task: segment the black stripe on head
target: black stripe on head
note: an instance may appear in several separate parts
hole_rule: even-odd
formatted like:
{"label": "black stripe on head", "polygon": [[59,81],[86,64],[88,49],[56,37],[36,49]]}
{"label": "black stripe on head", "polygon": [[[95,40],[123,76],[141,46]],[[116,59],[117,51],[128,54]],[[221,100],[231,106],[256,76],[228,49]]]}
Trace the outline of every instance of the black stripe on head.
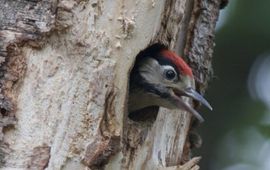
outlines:
{"label": "black stripe on head", "polygon": [[143,85],[144,88],[147,92],[155,94],[161,97],[162,98],[166,98],[170,97],[170,93],[168,89],[157,84],[158,85],[152,84],[151,84],[144,82]]}

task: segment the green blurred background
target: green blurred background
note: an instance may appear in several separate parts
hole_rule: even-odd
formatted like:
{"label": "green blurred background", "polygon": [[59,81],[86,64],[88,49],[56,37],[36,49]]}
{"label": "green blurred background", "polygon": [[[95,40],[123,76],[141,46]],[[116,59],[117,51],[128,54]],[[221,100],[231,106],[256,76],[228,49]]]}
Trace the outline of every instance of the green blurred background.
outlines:
{"label": "green blurred background", "polygon": [[198,128],[203,139],[203,144],[196,155],[202,155],[203,158],[200,164],[202,170],[270,170],[270,70],[270,0],[253,1],[241,0],[231,0],[226,8],[222,10],[216,30],[216,44],[213,61],[214,72],[215,77],[210,83],[206,96],[215,110],[211,112],[202,109],[206,121]]}

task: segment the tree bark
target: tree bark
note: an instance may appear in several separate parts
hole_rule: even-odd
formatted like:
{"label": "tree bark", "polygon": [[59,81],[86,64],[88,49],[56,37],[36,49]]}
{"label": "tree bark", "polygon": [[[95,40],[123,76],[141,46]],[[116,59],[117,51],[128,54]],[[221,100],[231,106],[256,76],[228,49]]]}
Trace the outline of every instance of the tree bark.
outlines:
{"label": "tree bark", "polygon": [[198,169],[197,165],[199,158],[190,159],[190,144],[188,136],[192,119],[189,113],[161,108],[155,121],[134,122],[127,117],[128,82],[129,74],[138,53],[153,44],[162,44],[184,56],[186,60],[192,67],[196,77],[195,85],[198,90],[204,91],[212,72],[211,59],[213,48],[214,29],[219,13],[220,0],[150,0],[135,1],[131,0],[124,1],[82,0],[0,0],[0,58],[0,105],[1,109],[0,120],[0,164],[2,169],[83,169],[87,168],[96,169]]}

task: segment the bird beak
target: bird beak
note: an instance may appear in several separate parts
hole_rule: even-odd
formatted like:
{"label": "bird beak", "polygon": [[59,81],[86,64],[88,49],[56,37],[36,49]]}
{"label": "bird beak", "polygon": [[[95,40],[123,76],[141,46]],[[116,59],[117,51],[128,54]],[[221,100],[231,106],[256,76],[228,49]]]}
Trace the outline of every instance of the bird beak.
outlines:
{"label": "bird beak", "polygon": [[179,108],[184,109],[184,110],[189,112],[193,114],[200,122],[203,122],[204,120],[202,116],[191,106],[187,104],[187,103],[182,100],[181,96],[184,96],[189,97],[200,102],[201,103],[211,110],[212,110],[212,108],[210,104],[208,103],[206,99],[205,99],[197,92],[192,88],[189,87],[184,90],[179,91],[178,88],[176,91],[174,88],[172,96],[175,100],[178,107]]}
{"label": "bird beak", "polygon": [[193,89],[194,88],[188,87],[190,88],[186,88],[183,92],[183,95],[191,98],[198,101],[205,106],[210,110],[212,111],[213,109],[206,99]]}

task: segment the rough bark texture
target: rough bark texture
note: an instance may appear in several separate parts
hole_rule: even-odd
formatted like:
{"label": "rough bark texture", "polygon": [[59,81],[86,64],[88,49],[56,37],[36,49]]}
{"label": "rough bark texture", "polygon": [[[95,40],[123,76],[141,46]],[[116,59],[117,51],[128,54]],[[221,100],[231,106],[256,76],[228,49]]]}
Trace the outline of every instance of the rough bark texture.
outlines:
{"label": "rough bark texture", "polygon": [[134,122],[128,119],[126,109],[128,81],[130,71],[136,56],[140,51],[155,43],[163,44],[183,55],[191,65],[197,78],[197,89],[204,90],[211,75],[211,58],[213,47],[214,29],[219,10],[220,0],[172,0],[162,1],[150,0],[138,1],[130,0],[126,1],[80,0],[19,0],[15,1],[1,0],[0,13],[0,160],[0,164],[3,169],[17,168],[26,169],[82,169],[88,167],[92,169],[166,169],[197,169],[198,158],[190,159],[190,144],[188,136],[191,118],[190,113],[160,109],[155,122]]}
{"label": "rough bark texture", "polygon": [[220,9],[217,7],[221,7],[223,0],[222,2],[213,0],[207,2],[203,1],[195,1],[194,6],[192,13],[192,17],[189,24],[189,31],[187,36],[187,40],[184,51],[185,49],[186,58],[189,64],[193,68],[193,72],[196,78],[197,87],[202,91],[206,89],[208,81],[209,81],[212,75],[212,66],[211,64],[214,45],[214,32],[217,19]]}

